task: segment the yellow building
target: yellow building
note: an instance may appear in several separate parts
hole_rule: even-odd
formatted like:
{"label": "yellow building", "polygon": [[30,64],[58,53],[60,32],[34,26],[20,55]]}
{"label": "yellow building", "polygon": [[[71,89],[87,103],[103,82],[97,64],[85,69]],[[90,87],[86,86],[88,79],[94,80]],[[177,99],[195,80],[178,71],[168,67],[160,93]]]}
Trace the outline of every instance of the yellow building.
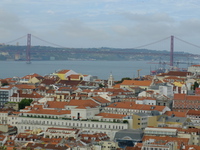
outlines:
{"label": "yellow building", "polygon": [[72,70],[61,70],[54,73],[54,74],[58,76],[61,80],[69,80],[71,75],[80,75]]}
{"label": "yellow building", "polygon": [[133,121],[132,128],[135,129],[144,129],[148,126],[151,126],[156,127],[157,125],[157,121],[160,116],[161,115],[155,115],[143,113],[136,113],[131,117],[133,117]]}

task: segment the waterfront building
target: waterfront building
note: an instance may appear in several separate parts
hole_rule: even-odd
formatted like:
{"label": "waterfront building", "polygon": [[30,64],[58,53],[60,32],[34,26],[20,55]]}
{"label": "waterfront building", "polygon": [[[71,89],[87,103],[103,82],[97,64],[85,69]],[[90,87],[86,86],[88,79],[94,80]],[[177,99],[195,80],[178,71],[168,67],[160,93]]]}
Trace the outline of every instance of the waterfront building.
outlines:
{"label": "waterfront building", "polygon": [[[41,80],[38,79],[43,76],[38,75],[40,74],[32,73],[34,74],[27,75],[19,79],[21,80],[19,82],[24,84],[29,83],[37,83]],[[38,78],[37,79],[37,77],[38,77]]]}
{"label": "waterfront building", "polygon": [[57,71],[54,73],[52,74],[55,75],[59,77],[59,79],[64,80],[70,79],[68,77],[71,75],[77,75],[79,74],[72,70],[63,70],[65,69]]}
{"label": "waterfront building", "polygon": [[200,73],[200,65],[190,65],[192,66],[188,67],[188,72],[190,72],[196,75],[199,75]]}

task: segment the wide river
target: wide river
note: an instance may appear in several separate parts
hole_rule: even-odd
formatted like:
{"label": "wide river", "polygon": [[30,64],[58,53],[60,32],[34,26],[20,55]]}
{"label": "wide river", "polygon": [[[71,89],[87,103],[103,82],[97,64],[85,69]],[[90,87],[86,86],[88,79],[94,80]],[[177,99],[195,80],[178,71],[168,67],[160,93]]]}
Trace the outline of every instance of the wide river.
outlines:
{"label": "wide river", "polygon": [[0,61],[0,79],[17,76],[15,77],[22,77],[29,74],[36,73],[43,76],[54,72],[63,69],[72,70],[78,73],[91,75],[96,76],[100,79],[108,79],[109,76],[111,72],[115,80],[120,80],[124,77],[128,77],[132,78],[138,76],[138,71],[136,70],[140,70],[139,72],[141,76],[150,74],[150,69],[154,70],[154,69],[159,67],[158,64],[153,64],[149,63],[146,61],[32,61],[31,64],[26,64],[26,62],[24,61]]}

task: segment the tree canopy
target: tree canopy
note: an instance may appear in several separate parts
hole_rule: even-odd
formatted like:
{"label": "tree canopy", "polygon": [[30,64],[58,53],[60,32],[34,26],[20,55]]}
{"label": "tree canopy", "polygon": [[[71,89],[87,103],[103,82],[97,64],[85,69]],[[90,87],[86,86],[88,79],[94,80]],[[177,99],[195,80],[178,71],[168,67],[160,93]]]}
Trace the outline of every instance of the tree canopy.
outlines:
{"label": "tree canopy", "polygon": [[125,77],[121,79],[122,80],[117,82],[117,83],[121,83],[125,80],[132,80],[132,79],[128,77]]}
{"label": "tree canopy", "polygon": [[27,106],[31,106],[30,105],[33,100],[31,99],[27,99],[25,98],[24,100],[23,98],[19,104],[19,109],[24,109],[26,105]]}
{"label": "tree canopy", "polygon": [[194,90],[199,87],[199,85],[195,80],[194,84],[193,89]]}

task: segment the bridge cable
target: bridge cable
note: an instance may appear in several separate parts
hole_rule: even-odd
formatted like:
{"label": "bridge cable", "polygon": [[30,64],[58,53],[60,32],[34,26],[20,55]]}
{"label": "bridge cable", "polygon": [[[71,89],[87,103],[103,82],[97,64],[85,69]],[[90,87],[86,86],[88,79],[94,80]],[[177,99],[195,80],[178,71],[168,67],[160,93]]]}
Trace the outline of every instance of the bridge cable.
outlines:
{"label": "bridge cable", "polygon": [[7,44],[14,42],[23,38],[27,36],[28,35],[25,35],[21,37],[11,41],[4,43]]}
{"label": "bridge cable", "polygon": [[33,35],[31,35],[37,39],[52,45],[56,46],[60,48],[68,48],[57,44],[55,44],[51,42],[49,42],[40,38]]}
{"label": "bridge cable", "polygon": [[180,41],[181,41],[188,44],[198,48],[200,48],[200,46],[190,43],[179,38],[175,37],[177,39]]}
{"label": "bridge cable", "polygon": [[167,37],[165,38],[160,40],[147,44],[133,48],[131,49],[137,49],[151,45],[155,44],[170,38],[171,37]]}

